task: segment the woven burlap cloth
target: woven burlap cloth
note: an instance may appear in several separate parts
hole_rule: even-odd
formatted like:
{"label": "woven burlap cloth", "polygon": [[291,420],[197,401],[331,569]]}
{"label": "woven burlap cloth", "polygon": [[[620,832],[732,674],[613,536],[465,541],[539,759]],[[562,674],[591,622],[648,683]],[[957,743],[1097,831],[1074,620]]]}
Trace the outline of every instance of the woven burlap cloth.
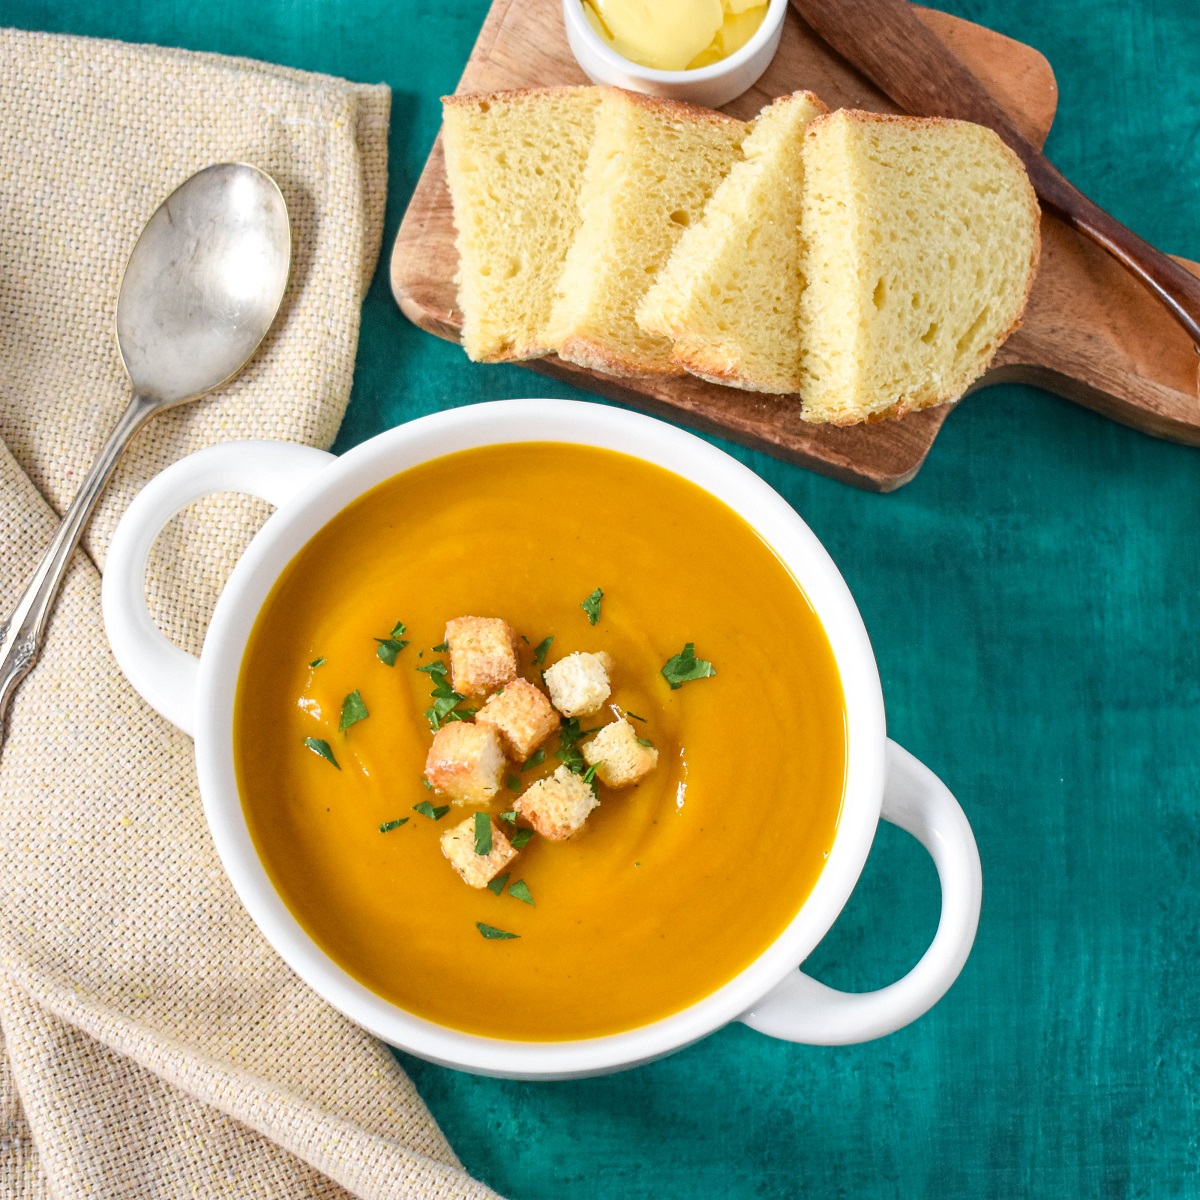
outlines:
{"label": "woven burlap cloth", "polygon": [[[164,197],[196,169],[218,160],[249,160],[273,174],[286,196],[293,224],[293,274],[277,326],[246,372],[218,396],[158,417],[140,433],[111,486],[69,571],[40,662],[16,696],[0,761],[0,1019],[6,1056],[0,1068],[0,1188],[4,1197],[442,1197],[492,1195],[465,1174],[393,1055],[326,1005],[280,961],[246,916],[222,872],[203,819],[190,740],[155,714],[127,685],[107,647],[100,616],[100,574],[114,524],[139,486],[173,460],[203,445],[234,438],[269,437],[329,446],[349,398],[362,297],[379,252],[385,192],[389,91],[239,60],[93,40],[0,31],[0,547],[0,602],[7,613],[129,394],[111,330],[122,268],[143,224]],[[176,642],[195,652],[223,580],[267,510],[252,501],[220,497],[183,513],[160,544],[147,585],[159,621]]]}

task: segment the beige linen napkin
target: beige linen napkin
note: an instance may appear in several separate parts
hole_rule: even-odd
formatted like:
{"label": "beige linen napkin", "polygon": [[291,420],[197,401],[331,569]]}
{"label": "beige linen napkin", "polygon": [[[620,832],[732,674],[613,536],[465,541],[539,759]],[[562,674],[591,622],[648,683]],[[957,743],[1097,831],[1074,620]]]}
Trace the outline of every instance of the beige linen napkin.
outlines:
{"label": "beige linen napkin", "polygon": [[[15,697],[0,773],[0,1195],[18,1197],[473,1197],[493,1194],[466,1175],[391,1053],[328,1007],[279,960],[244,913],[219,865],[203,819],[189,740],[150,710],[122,678],[102,633],[98,574],[114,524],[137,488],[169,462],[203,445],[238,437],[274,437],[328,446],[338,427],[350,390],[361,300],[379,251],[386,184],[387,91],[245,61],[75,38],[0,31],[0,559],[0,605],[8,612],[74,490],[127,400],[127,385],[111,333],[121,270],[140,228],[161,199],[194,170],[218,160],[249,160],[274,174],[287,199],[295,233],[293,275],[277,327],[247,371],[219,396],[159,417],[140,434],[114,480],[70,569],[41,660]],[[148,590],[162,627],[181,644],[196,651],[222,582],[266,510],[255,502],[224,497],[199,504],[176,520],[151,566]]]}

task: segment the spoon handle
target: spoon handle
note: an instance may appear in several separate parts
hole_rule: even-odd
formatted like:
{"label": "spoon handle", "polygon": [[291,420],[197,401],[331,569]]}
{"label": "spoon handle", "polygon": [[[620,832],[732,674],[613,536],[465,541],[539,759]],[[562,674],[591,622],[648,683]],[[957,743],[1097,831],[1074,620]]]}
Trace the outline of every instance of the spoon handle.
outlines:
{"label": "spoon handle", "polygon": [[76,493],[51,543],[8,619],[0,628],[0,746],[4,737],[4,722],[11,696],[37,659],[53,606],[69,561],[97,501],[110,479],[119,458],[138,428],[159,405],[144,397],[134,396]]}

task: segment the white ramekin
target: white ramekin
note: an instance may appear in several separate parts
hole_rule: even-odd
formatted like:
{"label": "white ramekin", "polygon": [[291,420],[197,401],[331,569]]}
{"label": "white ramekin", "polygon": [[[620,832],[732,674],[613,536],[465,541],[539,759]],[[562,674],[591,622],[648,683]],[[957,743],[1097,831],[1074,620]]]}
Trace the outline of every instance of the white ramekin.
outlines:
{"label": "white ramekin", "polygon": [[[818,1044],[848,1043],[882,1036],[917,1018],[939,1000],[960,972],[975,937],[981,898],[981,869],[972,832],[955,799],[933,774],[887,738],[879,677],[867,633],[846,584],[811,530],[772,488],[733,458],[691,434],[652,418],[596,404],[552,400],[515,400],[476,405],[428,416],[378,435],[340,457],[286,443],[253,441],[218,445],[179,461],[151,481],[131,504],[111,541],[103,583],[103,619],[118,662],[141,695],[169,720],[192,734],[205,813],[225,869],[252,918],[292,968],[339,1010],[388,1043],[432,1061],[467,1071],[516,1078],[573,1078],[634,1066],[681,1048],[735,1019],[779,1038]],[[752,525],[791,570],[823,623],[840,671],[845,696],[848,751],[842,813],[829,858],[808,900],[774,943],[736,977],[684,1011],[617,1035],[572,1041],[520,1042],[476,1036],[426,1021],[386,1001],[338,967],[301,927],[275,891],[251,841],[236,784],[232,740],[235,688],[247,640],[272,586],[289,561],[316,532],[362,494],[398,472],[453,452],[479,446],[527,441],[579,443],[622,451],[680,474],[725,502]],[[940,878],[943,904],[938,929],[929,949],[908,975],[880,991],[846,995],[796,970],[833,924],[856,884],[882,815],[915,835],[932,855]],[[236,566],[220,598],[198,661],[163,638],[145,607],[144,580],[151,545],[172,516],[202,496],[221,491],[249,492],[278,506]]]}
{"label": "white ramekin", "polygon": [[632,62],[617,53],[597,35],[585,17],[580,0],[563,0],[563,15],[569,45],[578,63],[592,82],[715,108],[725,105],[750,88],[764,73],[775,55],[781,38],[788,0],[769,0],[767,12],[761,25],[749,42],[727,58],[707,66],[690,70],[670,71],[648,68]]}

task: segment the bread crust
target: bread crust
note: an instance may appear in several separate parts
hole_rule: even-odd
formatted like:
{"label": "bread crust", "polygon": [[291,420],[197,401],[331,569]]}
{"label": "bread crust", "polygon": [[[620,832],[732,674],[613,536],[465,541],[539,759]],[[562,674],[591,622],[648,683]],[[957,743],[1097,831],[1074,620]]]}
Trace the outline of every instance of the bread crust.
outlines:
{"label": "bread crust", "polygon": [[651,361],[618,351],[614,347],[583,335],[571,335],[565,339],[557,352],[561,359],[582,367],[618,377],[635,378],[680,376],[686,374],[683,367],[670,359],[664,362]]}
{"label": "bread crust", "polygon": [[690,374],[715,384],[763,394],[788,395],[796,393],[798,386],[780,386],[750,376],[741,370],[739,360],[721,345],[713,342],[681,336],[674,344],[671,357]]}

